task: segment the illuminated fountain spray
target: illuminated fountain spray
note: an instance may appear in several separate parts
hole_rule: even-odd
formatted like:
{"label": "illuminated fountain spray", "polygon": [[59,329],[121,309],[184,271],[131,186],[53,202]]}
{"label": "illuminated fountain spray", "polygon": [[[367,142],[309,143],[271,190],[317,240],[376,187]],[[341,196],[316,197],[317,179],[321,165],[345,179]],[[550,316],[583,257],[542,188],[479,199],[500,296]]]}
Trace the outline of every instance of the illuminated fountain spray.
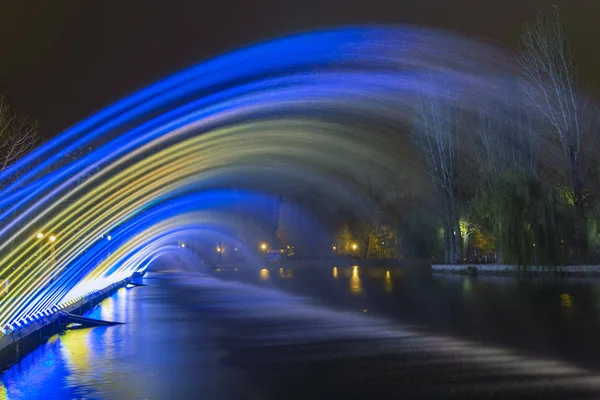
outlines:
{"label": "illuminated fountain spray", "polygon": [[[473,108],[505,90],[507,65],[501,65],[502,53],[483,44],[431,31],[372,27],[318,32],[282,39],[244,49],[197,66],[159,82],[99,112],[32,152],[0,175],[5,184],[0,201],[2,277],[9,281],[9,289],[0,306],[0,326],[7,332],[131,276],[160,253],[170,250],[180,236],[219,231],[234,236],[233,222],[215,214],[225,203],[245,202],[257,193],[234,194],[212,190],[219,187],[247,188],[259,192],[291,191],[321,199],[334,198],[351,203],[353,188],[341,183],[340,176],[355,175],[366,162],[394,172],[406,162],[397,156],[406,141],[403,132],[413,110],[415,95],[445,96],[436,83],[452,81],[465,109]],[[79,159],[66,161],[65,156],[77,149],[87,149]],[[54,242],[37,237],[37,233],[56,235]]]}

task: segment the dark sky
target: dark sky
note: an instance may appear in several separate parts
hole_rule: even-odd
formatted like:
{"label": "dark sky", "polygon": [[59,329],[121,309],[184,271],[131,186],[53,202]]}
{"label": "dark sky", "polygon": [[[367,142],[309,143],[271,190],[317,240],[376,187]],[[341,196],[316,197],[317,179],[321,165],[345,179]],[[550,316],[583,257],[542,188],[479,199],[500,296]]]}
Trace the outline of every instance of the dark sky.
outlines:
{"label": "dark sky", "polygon": [[126,95],[164,76],[211,57],[264,39],[319,27],[364,23],[406,23],[445,28],[498,41],[512,48],[516,45],[522,22],[534,15],[536,6],[547,7],[555,3],[561,7],[578,66],[581,83],[594,93],[600,94],[600,21],[600,0],[293,0],[0,0],[0,55],[0,93],[4,93],[12,104],[39,119],[43,136],[53,136],[82,118]]}

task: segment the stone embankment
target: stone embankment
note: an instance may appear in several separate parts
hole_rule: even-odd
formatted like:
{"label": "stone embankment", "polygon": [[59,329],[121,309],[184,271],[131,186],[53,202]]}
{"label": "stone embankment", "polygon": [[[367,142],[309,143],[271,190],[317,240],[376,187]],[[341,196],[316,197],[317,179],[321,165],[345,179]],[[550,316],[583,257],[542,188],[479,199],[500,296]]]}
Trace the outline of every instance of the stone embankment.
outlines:
{"label": "stone embankment", "polygon": [[550,275],[573,276],[600,276],[600,265],[556,266],[558,267],[532,266],[523,267],[519,270],[517,266],[513,265],[495,264],[433,264],[432,271],[436,273],[461,274],[483,274],[506,275],[531,274],[536,275]]}

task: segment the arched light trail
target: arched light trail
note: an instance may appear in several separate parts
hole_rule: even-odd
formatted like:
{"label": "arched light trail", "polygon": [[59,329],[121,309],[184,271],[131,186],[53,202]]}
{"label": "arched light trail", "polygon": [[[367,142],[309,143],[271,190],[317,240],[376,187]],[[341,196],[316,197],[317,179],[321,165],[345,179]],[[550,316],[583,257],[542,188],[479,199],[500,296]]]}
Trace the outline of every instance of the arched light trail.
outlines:
{"label": "arched light trail", "polygon": [[[361,148],[361,143],[352,144],[349,139],[331,137],[333,130],[327,131],[329,127],[303,123],[303,130],[295,132],[292,120],[273,126],[263,124],[240,128],[246,132],[261,131],[252,134],[251,139],[230,149],[235,142],[229,132],[225,132],[218,143],[211,141],[213,135],[206,135],[195,137],[145,160],[143,165],[137,164],[130,168],[135,172],[126,170],[109,179],[64,210],[47,224],[41,230],[62,232],[68,239],[61,242],[61,248],[55,252],[59,260],[64,251],[71,250],[82,234],[94,237],[104,230],[110,230],[110,225],[91,230],[112,208],[122,210],[114,215],[114,220],[119,220],[135,210],[141,208],[156,196],[174,190],[174,183],[161,187],[166,181],[174,181],[180,176],[206,180],[207,175],[203,173],[203,168],[213,169],[217,166],[224,167],[234,165],[241,160],[248,159],[256,165],[258,160],[280,153],[281,144],[293,146],[287,155],[289,165],[291,159],[305,157],[316,162],[321,151],[330,154],[336,151],[345,153],[347,163],[337,163],[338,167],[343,167],[343,171],[352,171],[355,166],[360,164],[361,157],[366,160],[377,155]],[[29,263],[35,259],[33,253],[36,245],[35,241],[26,249],[24,243],[15,250],[19,254],[9,266],[19,262]],[[205,152],[204,139],[208,140],[210,153],[221,160],[206,157],[199,163],[193,153],[198,145],[197,153]],[[130,182],[130,187],[114,189],[118,182]],[[281,128],[286,130],[285,143],[277,143],[282,140],[282,136],[277,134]],[[143,193],[152,193],[134,204],[129,204]],[[67,223],[69,215],[78,216],[77,223]],[[52,245],[46,244],[42,256],[47,255]],[[164,169],[152,174],[153,170],[161,164]],[[88,230],[78,235],[74,233],[87,226]],[[80,215],[82,211],[93,207],[93,211]],[[20,279],[21,275],[12,275],[8,278]],[[29,253],[30,257],[25,260],[24,256]],[[215,137],[222,136],[217,131]],[[111,196],[106,197],[109,192],[113,192]],[[332,143],[336,148],[330,148]],[[312,148],[321,150],[315,152]]]}
{"label": "arched light trail", "polygon": [[[110,285],[129,276],[138,268],[140,264],[123,264],[123,258],[134,256],[138,253],[142,254],[144,248],[152,248],[155,242],[160,245],[167,238],[184,235],[193,228],[196,235],[209,233],[213,235],[219,233],[231,238],[232,232],[236,227],[235,220],[225,213],[215,211],[238,205],[256,202],[265,197],[256,194],[206,191],[168,201],[131,220],[128,224],[112,232],[112,241],[98,241],[87,253],[81,253],[79,258],[70,262],[78,268],[72,268],[63,274],[50,286],[20,304],[27,304],[22,311],[8,310],[16,315],[16,321],[41,311],[38,306],[55,303],[64,307],[81,298],[83,287],[86,295]],[[109,256],[96,263],[97,254],[111,252]],[[68,300],[61,299],[65,294],[74,290],[79,296],[70,295]],[[203,205],[203,212],[196,211],[199,203]]]}
{"label": "arched light trail", "polygon": [[[0,172],[0,181],[7,182],[0,197],[1,273],[9,282],[9,291],[0,304],[0,326],[9,326],[61,306],[132,275],[154,241],[168,247],[161,237],[173,239],[167,232],[180,232],[186,221],[179,216],[206,211],[207,204],[195,202],[195,210],[184,207],[172,214],[164,206],[191,193],[201,196],[204,191],[223,185],[275,191],[296,185],[348,201],[351,188],[341,182],[343,175],[357,175],[367,162],[392,170],[402,167],[397,152],[403,145],[403,136],[378,127],[403,127],[412,113],[416,95],[446,96],[439,86],[451,81],[467,110],[502,93],[511,67],[495,48],[457,36],[410,28],[365,27],[350,28],[304,34],[253,46],[212,60],[172,76],[110,106],[32,152],[9,169]],[[139,218],[155,210],[163,210],[145,227]],[[80,148],[89,149],[77,160],[65,160],[65,156]],[[56,242],[36,238],[37,231],[56,235]],[[110,232],[114,239],[109,242],[100,237]]]}

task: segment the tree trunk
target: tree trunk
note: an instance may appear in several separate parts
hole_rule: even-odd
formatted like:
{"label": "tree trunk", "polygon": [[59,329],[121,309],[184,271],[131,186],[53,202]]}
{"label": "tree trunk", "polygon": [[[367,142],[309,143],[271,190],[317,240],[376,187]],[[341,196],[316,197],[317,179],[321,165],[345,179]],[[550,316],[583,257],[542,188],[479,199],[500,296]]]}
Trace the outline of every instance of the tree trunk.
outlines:
{"label": "tree trunk", "polygon": [[462,261],[462,247],[460,229],[459,223],[457,217],[453,222],[453,235],[454,257],[454,263],[460,264]]}
{"label": "tree trunk", "polygon": [[449,229],[448,224],[445,224],[444,229],[444,261],[446,264],[450,264],[452,259],[451,244],[451,240],[450,235],[451,229]]}
{"label": "tree trunk", "polygon": [[589,257],[587,223],[585,209],[584,186],[578,170],[575,165],[573,168],[573,176],[572,178],[573,186],[574,204],[576,209],[577,243],[576,241],[577,251],[577,262],[582,263],[582,264],[587,262]]}
{"label": "tree trunk", "polygon": [[459,264],[462,260],[461,254],[462,254],[461,248],[459,220],[456,206],[453,194],[448,194],[448,214],[447,218],[448,244],[450,249],[449,254],[450,258],[449,262],[452,264]]}

